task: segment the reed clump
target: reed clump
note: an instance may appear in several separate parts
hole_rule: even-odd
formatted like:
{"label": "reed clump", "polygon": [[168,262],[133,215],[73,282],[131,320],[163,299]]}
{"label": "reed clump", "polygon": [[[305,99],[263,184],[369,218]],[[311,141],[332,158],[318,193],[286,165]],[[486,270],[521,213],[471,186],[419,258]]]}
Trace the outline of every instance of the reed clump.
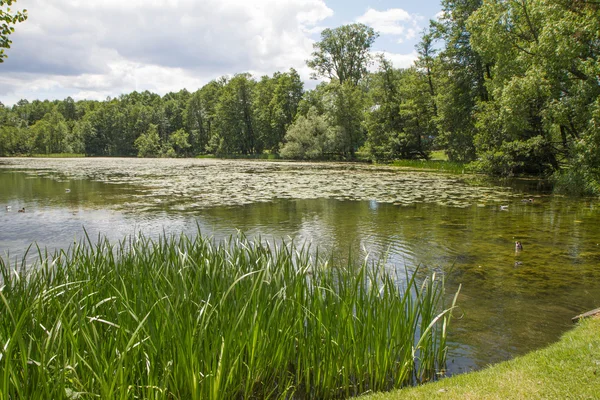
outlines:
{"label": "reed clump", "polygon": [[139,235],[114,244],[103,238],[94,243],[88,240],[53,254],[39,250],[36,265],[14,264],[0,258],[0,399],[118,399],[343,398],[367,392],[386,390],[430,379],[444,367],[446,352],[446,335],[453,305],[443,310],[444,294],[443,281],[434,275],[418,278],[416,273],[392,274],[379,265],[332,266],[307,249],[286,242],[276,245],[250,241],[241,235],[219,243],[205,237],[180,235],[152,240]]}

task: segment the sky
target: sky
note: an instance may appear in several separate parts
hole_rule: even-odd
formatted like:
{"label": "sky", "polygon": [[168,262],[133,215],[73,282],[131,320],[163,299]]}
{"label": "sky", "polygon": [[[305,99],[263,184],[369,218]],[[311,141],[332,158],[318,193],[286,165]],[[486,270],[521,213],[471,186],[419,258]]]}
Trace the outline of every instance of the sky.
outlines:
{"label": "sky", "polygon": [[410,66],[416,57],[415,46],[423,30],[442,8],[438,0],[119,0],[16,0],[11,9],[28,9],[28,19],[15,27],[7,59],[0,66],[0,103],[11,105],[22,99],[63,99],[69,96],[76,100],[88,99],[101,100],[130,92],[148,90],[160,94],[187,89],[192,93],[213,79],[247,71],[256,77],[295,68],[305,82],[305,88],[313,88],[317,82],[309,80],[311,70],[305,65],[322,30],[356,22],[364,23],[380,33],[372,51],[384,52],[397,68]]}

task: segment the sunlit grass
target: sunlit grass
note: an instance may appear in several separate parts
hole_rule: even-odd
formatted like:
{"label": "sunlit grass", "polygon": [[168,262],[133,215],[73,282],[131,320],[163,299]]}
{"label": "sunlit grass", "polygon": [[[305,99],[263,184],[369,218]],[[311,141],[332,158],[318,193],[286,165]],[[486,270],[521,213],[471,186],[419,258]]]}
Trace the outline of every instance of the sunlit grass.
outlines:
{"label": "sunlit grass", "polygon": [[268,161],[277,160],[281,160],[281,158],[278,154],[272,153],[263,153],[259,154],[231,154],[215,155],[213,154],[199,155],[194,158],[211,158],[230,159],[253,160],[259,160]]}
{"label": "sunlit grass", "polygon": [[433,159],[429,160],[397,160],[391,163],[392,166],[414,169],[419,169],[449,173],[462,174],[471,172],[467,164],[458,162],[453,162],[445,160],[436,160]]}
{"label": "sunlit grass", "polygon": [[267,245],[236,237],[219,244],[201,236],[181,236],[155,240],[135,236],[116,244],[105,240],[77,244],[68,250],[50,254],[40,251],[38,265],[10,264],[0,258],[0,399],[121,398],[183,399],[278,398],[343,398],[370,391],[385,390],[431,379],[444,367],[446,352],[445,340],[452,308],[443,309],[443,282],[436,275],[417,279],[417,273],[388,274],[380,265],[335,266],[319,260],[315,253],[289,244]]}
{"label": "sunlit grass", "polygon": [[512,360],[491,366],[481,371],[459,375],[415,388],[409,388],[387,393],[381,393],[361,398],[361,400],[432,399],[449,399],[453,400],[472,399],[597,399],[600,392],[599,364],[600,360],[600,318],[592,318],[580,322],[576,328],[568,332],[557,342],[546,348],[538,350]]}
{"label": "sunlit grass", "polygon": [[40,158],[80,158],[85,157],[85,154],[77,153],[56,153],[52,154],[32,154],[31,157]]}

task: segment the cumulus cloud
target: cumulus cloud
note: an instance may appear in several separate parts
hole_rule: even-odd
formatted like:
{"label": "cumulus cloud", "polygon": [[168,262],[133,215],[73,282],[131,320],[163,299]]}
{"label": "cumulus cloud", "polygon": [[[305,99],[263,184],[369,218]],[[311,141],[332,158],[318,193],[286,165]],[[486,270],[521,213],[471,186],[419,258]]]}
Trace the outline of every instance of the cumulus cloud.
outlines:
{"label": "cumulus cloud", "polygon": [[163,93],[185,87],[192,90],[221,75],[248,71],[258,74],[268,74],[294,67],[308,76],[305,61],[312,50],[311,31],[334,12],[321,0],[23,0],[19,0],[18,7],[28,9],[29,19],[18,26],[12,37],[13,45],[2,68],[1,96],[18,96],[23,85],[36,86],[53,85],[76,92],[74,97],[112,95],[132,90],[148,89]]}
{"label": "cumulus cloud", "polygon": [[404,10],[399,8],[389,9],[385,11],[380,11],[370,8],[363,15],[357,18],[357,21],[370,26],[377,31],[384,35],[392,35],[397,37],[397,41],[401,43],[405,41],[416,37],[419,27],[419,21],[423,18],[415,14],[411,14]]}
{"label": "cumulus cloud", "polygon": [[[416,51],[406,54],[394,53],[388,52],[382,51],[384,52],[376,52],[375,55],[383,55],[386,59],[390,61],[395,68],[409,68],[413,66],[414,62],[418,58],[418,54]],[[379,68],[379,64],[376,57],[375,62],[372,66],[373,72]]]}

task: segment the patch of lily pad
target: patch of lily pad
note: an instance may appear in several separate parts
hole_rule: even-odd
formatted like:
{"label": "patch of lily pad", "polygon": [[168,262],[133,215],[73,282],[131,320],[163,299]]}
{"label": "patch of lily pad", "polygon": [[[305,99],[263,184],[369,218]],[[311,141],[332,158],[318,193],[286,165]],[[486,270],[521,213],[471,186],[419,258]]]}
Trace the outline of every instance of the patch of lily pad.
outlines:
{"label": "patch of lily pad", "polygon": [[429,203],[452,207],[484,206],[506,201],[515,196],[508,188],[475,184],[468,177],[428,172],[403,171],[396,168],[344,163],[312,163],[270,162],[239,160],[197,159],[142,159],[108,158],[46,159],[14,159],[6,159],[3,168],[9,168],[58,180],[85,179],[119,185],[123,184],[139,186],[141,195],[135,197],[134,204],[129,203],[128,207],[134,206],[145,209],[172,207],[179,210],[188,210],[218,206],[233,206],[284,199],[312,199],[323,198],[360,201],[367,200],[404,206],[420,203]]}

